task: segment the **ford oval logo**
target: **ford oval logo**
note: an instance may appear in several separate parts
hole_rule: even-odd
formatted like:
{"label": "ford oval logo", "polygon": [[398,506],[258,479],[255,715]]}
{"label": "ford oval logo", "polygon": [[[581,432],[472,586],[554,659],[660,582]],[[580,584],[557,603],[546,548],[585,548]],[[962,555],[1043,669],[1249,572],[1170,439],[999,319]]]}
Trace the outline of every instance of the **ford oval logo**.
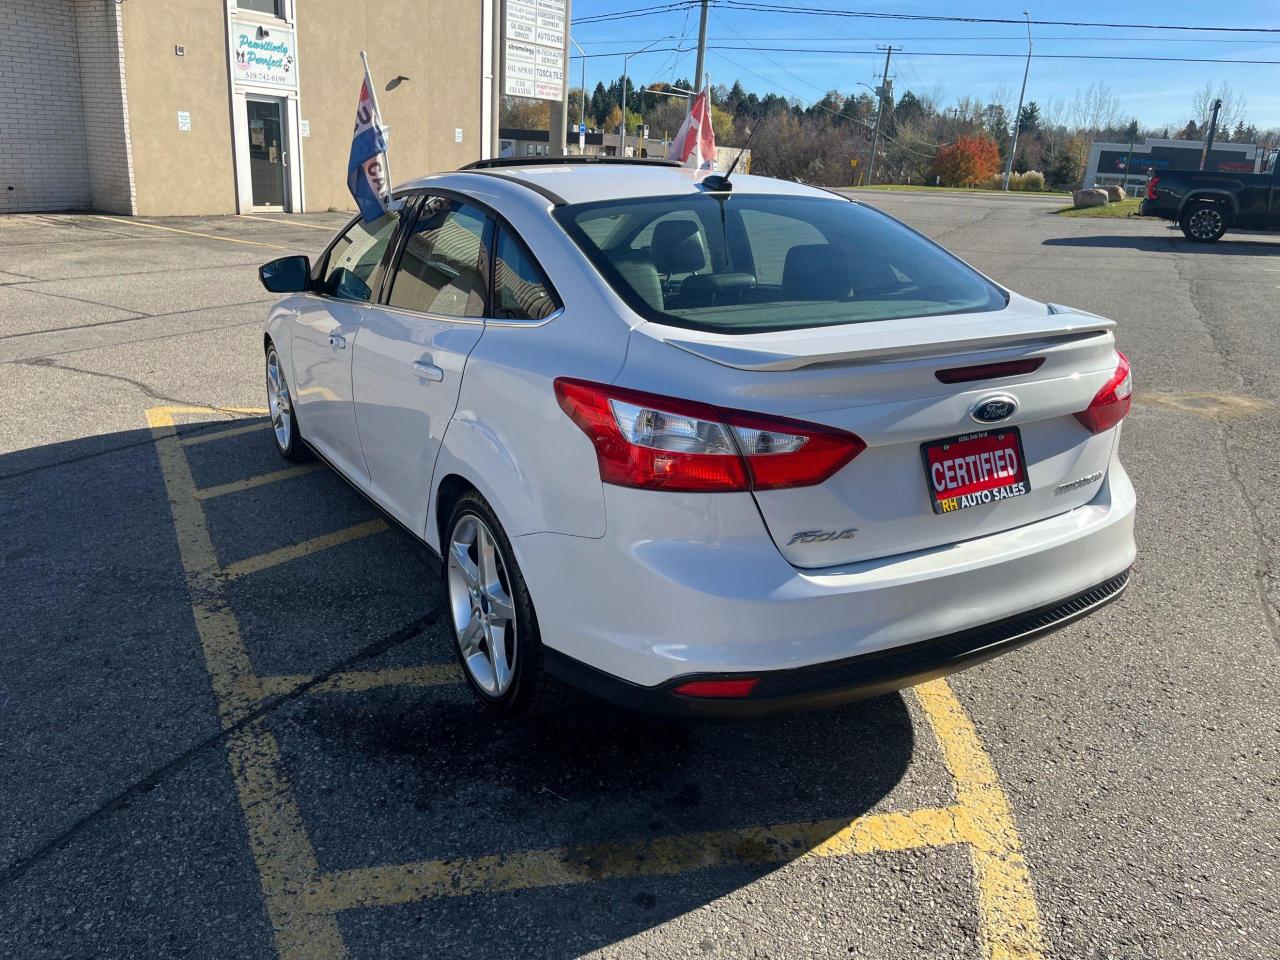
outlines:
{"label": "ford oval logo", "polygon": [[1013,416],[1018,406],[1016,399],[1008,395],[998,395],[984,398],[975,405],[970,412],[971,419],[978,423],[991,424],[1002,422]]}

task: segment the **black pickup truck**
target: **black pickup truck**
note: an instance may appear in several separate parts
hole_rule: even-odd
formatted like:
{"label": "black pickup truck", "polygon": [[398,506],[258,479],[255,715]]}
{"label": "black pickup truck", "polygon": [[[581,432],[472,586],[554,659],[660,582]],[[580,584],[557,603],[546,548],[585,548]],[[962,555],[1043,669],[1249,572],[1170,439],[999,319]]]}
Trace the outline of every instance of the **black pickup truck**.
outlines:
{"label": "black pickup truck", "polygon": [[1273,152],[1267,169],[1259,174],[1227,172],[1191,171],[1154,171],[1147,183],[1146,196],[1140,207],[1140,214],[1176,221],[1190,240],[1203,243],[1216,242],[1230,228],[1257,230],[1280,229],[1280,167]]}

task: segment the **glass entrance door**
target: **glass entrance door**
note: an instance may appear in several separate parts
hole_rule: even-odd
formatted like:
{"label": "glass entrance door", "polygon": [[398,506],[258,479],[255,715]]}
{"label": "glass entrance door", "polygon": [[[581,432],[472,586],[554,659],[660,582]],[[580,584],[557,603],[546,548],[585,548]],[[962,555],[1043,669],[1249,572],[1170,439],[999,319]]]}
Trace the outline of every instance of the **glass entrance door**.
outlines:
{"label": "glass entrance door", "polygon": [[246,105],[248,122],[250,170],[253,207],[284,210],[287,196],[286,146],[283,117],[283,104],[280,100],[246,98]]}

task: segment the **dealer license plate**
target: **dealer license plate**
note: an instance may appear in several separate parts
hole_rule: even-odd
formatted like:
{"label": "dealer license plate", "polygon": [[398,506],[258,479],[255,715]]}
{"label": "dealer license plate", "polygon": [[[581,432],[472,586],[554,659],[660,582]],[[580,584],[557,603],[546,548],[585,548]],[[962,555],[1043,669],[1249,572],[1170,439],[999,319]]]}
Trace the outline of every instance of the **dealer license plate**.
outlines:
{"label": "dealer license plate", "polygon": [[934,513],[939,515],[1027,494],[1030,490],[1019,430],[1012,428],[982,431],[927,442],[920,446]]}

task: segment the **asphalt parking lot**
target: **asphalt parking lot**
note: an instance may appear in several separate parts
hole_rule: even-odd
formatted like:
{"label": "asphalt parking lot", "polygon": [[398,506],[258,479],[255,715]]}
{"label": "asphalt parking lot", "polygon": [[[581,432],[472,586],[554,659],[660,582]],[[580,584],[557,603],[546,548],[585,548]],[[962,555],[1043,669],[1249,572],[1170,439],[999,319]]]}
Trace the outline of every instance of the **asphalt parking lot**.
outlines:
{"label": "asphalt parking lot", "polygon": [[1055,200],[907,193],[863,194],[1020,292],[1115,317],[1138,382],[1137,404],[1124,428],[1123,457],[1139,491],[1139,559],[1126,597],[1084,622],[944,682],[823,713],[743,724],[674,726],[591,705],[556,719],[507,728],[483,716],[457,681],[435,573],[332,473],[279,461],[264,426],[260,325],[269,302],[254,268],[282,252],[318,252],[343,214],[143,220],[64,215],[0,217],[0,957],[776,957],[1262,960],[1280,955],[1280,703],[1276,673],[1280,625],[1280,238],[1230,235],[1215,247],[1194,247],[1161,222],[1054,218]]}

